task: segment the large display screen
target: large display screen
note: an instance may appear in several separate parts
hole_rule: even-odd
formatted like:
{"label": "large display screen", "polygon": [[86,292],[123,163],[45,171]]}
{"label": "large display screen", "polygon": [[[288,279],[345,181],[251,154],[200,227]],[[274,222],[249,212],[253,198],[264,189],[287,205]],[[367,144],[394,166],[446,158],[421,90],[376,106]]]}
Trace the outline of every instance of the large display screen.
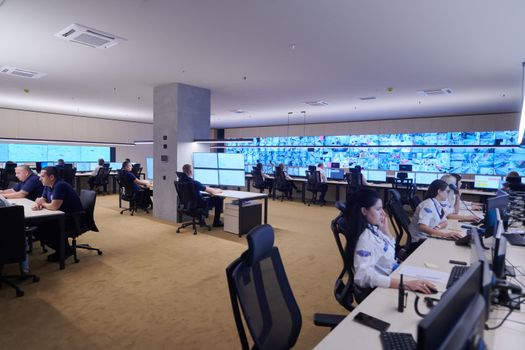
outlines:
{"label": "large display screen", "polygon": [[154,178],[154,169],[153,158],[151,157],[147,157],[146,160],[146,178],[149,180],[153,180]]}
{"label": "large display screen", "polygon": [[193,153],[193,164],[194,168],[214,168],[214,169],[218,168],[218,162],[217,153],[204,153],[197,152]]}
{"label": "large display screen", "polygon": [[218,170],[219,174],[219,185],[222,186],[236,186],[241,187],[245,186],[245,175],[244,170],[228,170],[220,169]]}
{"label": "large display screen", "polygon": [[221,169],[244,169],[244,156],[245,155],[241,154],[218,153],[217,152],[218,158],[218,168]]}
{"label": "large display screen", "polygon": [[37,162],[56,161],[59,159],[64,159],[66,163],[83,162],[96,162],[101,158],[106,160],[110,160],[110,147],[94,146],[49,145],[43,144],[9,144],[5,143],[0,145],[0,162],[5,162],[9,160],[20,163],[25,162]]}
{"label": "large display screen", "polygon": [[439,179],[440,175],[435,173],[427,173],[421,172],[423,173],[416,173],[415,176],[415,180],[416,184],[421,185],[428,185],[431,183],[435,180]]}
{"label": "large display screen", "polygon": [[196,168],[194,169],[193,170],[193,176],[195,180],[200,182],[205,185],[212,185],[216,186],[219,185],[219,181],[218,170],[216,169],[204,169]]}

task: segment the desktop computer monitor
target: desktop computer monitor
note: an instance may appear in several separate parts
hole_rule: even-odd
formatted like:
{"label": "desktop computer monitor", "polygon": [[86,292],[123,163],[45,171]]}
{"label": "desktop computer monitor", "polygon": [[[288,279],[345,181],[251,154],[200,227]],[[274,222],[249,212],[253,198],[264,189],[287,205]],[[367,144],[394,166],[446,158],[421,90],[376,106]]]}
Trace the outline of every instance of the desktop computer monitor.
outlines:
{"label": "desktop computer monitor", "polygon": [[122,163],[120,162],[110,162],[109,165],[112,170],[117,170],[122,168]]}
{"label": "desktop computer monitor", "polygon": [[77,162],[76,165],[77,172],[87,172],[92,170],[90,164],[91,163],[85,162]]}
{"label": "desktop computer monitor", "polygon": [[308,169],[308,167],[299,167],[298,170],[298,176],[301,177],[306,177],[306,172]]}
{"label": "desktop computer monitor", "polygon": [[244,154],[230,153],[218,153],[218,168],[221,169],[244,169]]}
{"label": "desktop computer monitor", "polygon": [[299,168],[297,167],[287,167],[286,172],[291,176],[299,176]]}
{"label": "desktop computer monitor", "polygon": [[407,175],[406,179],[412,179],[413,183],[415,180],[415,173],[411,172],[407,173],[402,171],[398,172],[395,172],[395,177],[398,178],[398,174],[401,173],[406,173]]}
{"label": "desktop computer monitor", "polygon": [[275,166],[273,165],[264,165],[263,168],[263,173],[270,175],[272,175],[273,174],[275,170]]}
{"label": "desktop computer monitor", "polygon": [[332,169],[327,169],[326,175],[328,179],[339,180],[343,180],[344,178],[345,172],[344,174],[344,169],[338,168],[330,168]]}
{"label": "desktop computer monitor", "polygon": [[482,344],[487,304],[479,290],[482,283],[482,262],[474,262],[468,269],[443,295],[439,302],[424,318],[418,325],[417,340],[417,349],[463,349],[478,348]]}
{"label": "desktop computer monitor", "polygon": [[435,180],[439,179],[439,175],[436,173],[421,173],[417,172],[419,173],[415,173],[415,183],[419,185],[428,185],[432,183]]}
{"label": "desktop computer monitor", "polygon": [[378,182],[386,182],[386,171],[376,170],[368,170],[368,176],[366,179],[367,181]]}
{"label": "desktop computer monitor", "polygon": [[244,170],[231,170],[219,169],[218,172],[219,172],[218,177],[219,175],[219,185],[222,186],[232,186],[241,187],[245,186],[245,175]]}
{"label": "desktop computer monitor", "polygon": [[337,169],[340,168],[340,163],[338,162],[331,162],[329,166],[329,167],[333,169]]}
{"label": "desktop computer monitor", "polygon": [[[218,170],[216,169],[206,169],[195,168],[193,171],[194,178],[195,180],[200,182],[205,185],[211,185],[218,186],[219,184],[219,179]],[[244,178],[244,173],[243,176]]]}
{"label": "desktop computer monitor", "polygon": [[197,152],[193,153],[193,167],[196,168],[206,168],[217,169],[218,167],[218,160],[217,153],[212,153]]}
{"label": "desktop computer monitor", "polygon": [[404,172],[411,172],[412,170],[412,165],[410,164],[399,164],[399,166],[398,170]]}
{"label": "desktop computer monitor", "polygon": [[500,188],[501,178],[500,176],[484,175],[475,175],[474,184],[474,188],[479,189],[496,189]]}

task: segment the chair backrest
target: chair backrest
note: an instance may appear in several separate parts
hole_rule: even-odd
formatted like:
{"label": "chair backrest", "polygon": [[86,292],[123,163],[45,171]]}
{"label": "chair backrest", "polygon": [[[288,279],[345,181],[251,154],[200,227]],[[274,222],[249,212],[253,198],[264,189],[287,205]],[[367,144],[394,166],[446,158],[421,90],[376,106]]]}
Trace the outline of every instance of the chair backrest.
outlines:
{"label": "chair backrest", "polygon": [[278,248],[274,246],[274,231],[270,225],[261,225],[252,229],[247,235],[248,249],[237,259],[227,267],[226,272],[233,312],[243,350],[249,348],[241,316],[241,312],[250,333],[255,344],[254,348],[259,350],[274,349],[291,349],[295,344],[301,329],[302,321],[301,314],[287,278]]}
{"label": "chair backrest", "polygon": [[69,166],[60,167],[56,167],[58,175],[58,177],[72,186],[74,186],[74,179],[76,172],[76,168],[72,168],[69,164],[65,164]]}
{"label": "chair backrest", "polygon": [[410,218],[404,209],[401,200],[401,195],[397,190],[393,189],[389,189],[388,192],[387,210],[395,231],[396,235],[396,248],[398,248],[401,240],[404,234],[406,234],[407,240],[407,244],[411,244],[411,237],[409,233]]}
{"label": "chair backrest", "polygon": [[193,182],[189,181],[180,182],[176,180],[174,183],[179,200],[179,207],[178,209],[184,212],[188,213],[198,208],[199,204],[198,196]]}
{"label": "chair backrest", "polygon": [[307,183],[307,190],[310,191],[315,192],[319,191],[319,186],[321,182],[320,173],[320,171],[314,170],[315,171],[308,170],[306,171]]}
{"label": "chair backrest", "polygon": [[94,212],[96,201],[96,191],[86,190],[82,189],[80,193],[80,199],[82,206],[84,210],[84,214],[82,222],[82,232],[91,231],[100,232],[96,225],[94,219]]}
{"label": "chair backrest", "polygon": [[25,245],[25,225],[24,206],[9,206],[0,208],[0,221],[2,224],[2,231],[0,235],[0,265],[3,264],[18,263],[24,261],[26,256]]}
{"label": "chair backrest", "polygon": [[254,168],[252,171],[253,186],[256,188],[265,188],[265,183],[263,177],[262,178],[262,173],[260,169]]}
{"label": "chair backrest", "polygon": [[283,190],[287,191],[289,189],[290,185],[286,182],[286,178],[284,172],[281,168],[277,167],[275,168],[274,179],[274,185],[275,189],[279,190]]}

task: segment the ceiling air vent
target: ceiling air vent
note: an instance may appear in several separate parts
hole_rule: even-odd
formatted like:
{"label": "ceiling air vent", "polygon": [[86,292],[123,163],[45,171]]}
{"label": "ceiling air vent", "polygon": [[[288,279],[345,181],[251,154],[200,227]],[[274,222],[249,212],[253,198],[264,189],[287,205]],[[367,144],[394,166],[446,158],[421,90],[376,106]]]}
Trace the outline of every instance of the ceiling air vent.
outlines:
{"label": "ceiling air vent", "polygon": [[447,95],[452,94],[452,90],[449,88],[444,88],[440,89],[430,89],[426,90],[418,91],[418,94],[422,96],[428,96],[443,95]]}
{"label": "ceiling air vent", "polygon": [[327,102],[322,100],[317,100],[319,101],[308,101],[304,103],[311,106],[325,106],[329,104]]}
{"label": "ceiling air vent", "polygon": [[99,49],[105,49],[116,45],[123,41],[127,41],[127,39],[98,30],[77,24],[72,24],[54,35],[57,36],[56,37]]}
{"label": "ceiling air vent", "polygon": [[4,67],[0,68],[0,73],[18,77],[30,78],[35,79],[39,79],[45,76],[47,74],[45,73],[35,72],[35,71],[19,68],[7,66],[2,66]]}
{"label": "ceiling air vent", "polygon": [[365,101],[371,100],[375,100],[377,98],[374,96],[370,96],[366,97],[360,97],[360,100]]}

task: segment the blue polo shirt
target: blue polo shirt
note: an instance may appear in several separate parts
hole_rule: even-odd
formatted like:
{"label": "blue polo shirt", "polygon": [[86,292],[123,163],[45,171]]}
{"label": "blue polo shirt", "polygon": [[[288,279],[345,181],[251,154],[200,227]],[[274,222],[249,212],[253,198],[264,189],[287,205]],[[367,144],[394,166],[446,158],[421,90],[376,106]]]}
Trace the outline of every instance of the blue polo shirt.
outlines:
{"label": "blue polo shirt", "polygon": [[39,178],[35,173],[31,173],[29,177],[24,181],[17,184],[13,189],[14,191],[18,192],[22,190],[28,193],[26,198],[34,201],[37,198],[41,196],[44,188]]}
{"label": "blue polo shirt", "polygon": [[79,197],[73,188],[69,184],[62,180],[57,180],[52,188],[45,186],[43,192],[42,196],[49,204],[53,199],[62,200],[63,202],[59,209],[60,210],[66,213],[78,212],[83,210],[83,208]]}
{"label": "blue polo shirt", "polygon": [[196,190],[200,206],[203,206],[205,203],[204,199],[202,195],[201,191],[205,191],[206,187],[201,183],[200,182],[195,180],[188,176],[184,173],[183,172],[179,178],[180,183],[181,182],[192,182]]}
{"label": "blue polo shirt", "polygon": [[123,175],[125,176],[128,183],[130,183],[133,189],[133,191],[139,191],[143,189],[139,185],[134,183],[134,181],[138,178],[132,173],[127,171],[123,171]]}

